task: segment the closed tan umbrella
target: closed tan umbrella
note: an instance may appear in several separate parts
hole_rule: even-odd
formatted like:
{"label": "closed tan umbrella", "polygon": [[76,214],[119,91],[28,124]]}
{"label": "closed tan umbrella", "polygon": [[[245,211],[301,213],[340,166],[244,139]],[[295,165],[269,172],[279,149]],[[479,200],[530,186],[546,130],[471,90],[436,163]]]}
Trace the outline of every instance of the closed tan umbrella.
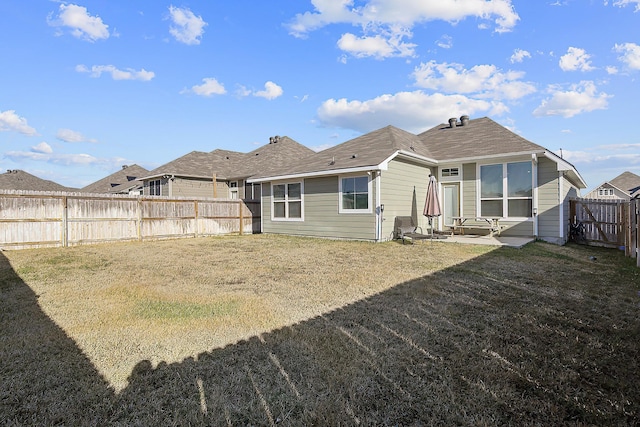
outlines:
{"label": "closed tan umbrella", "polygon": [[433,227],[432,222],[433,218],[442,215],[439,199],[436,180],[434,176],[430,174],[429,183],[427,189],[426,199],[424,208],[423,213],[424,216],[428,217],[431,230],[431,238],[433,238]]}

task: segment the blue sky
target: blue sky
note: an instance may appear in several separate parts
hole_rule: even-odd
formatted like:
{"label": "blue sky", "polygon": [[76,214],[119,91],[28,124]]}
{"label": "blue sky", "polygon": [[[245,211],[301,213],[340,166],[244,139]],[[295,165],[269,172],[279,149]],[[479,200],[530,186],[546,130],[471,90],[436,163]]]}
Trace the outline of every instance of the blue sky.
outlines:
{"label": "blue sky", "polygon": [[575,165],[591,188],[627,170],[640,175],[640,0],[272,0],[196,1],[92,0],[69,2],[43,0],[1,0],[0,9],[0,169],[20,169],[67,186],[82,187],[133,163],[152,169],[192,151],[209,151],[219,148],[248,152],[268,142],[270,136],[286,135],[317,151],[390,124],[417,133],[464,114],[474,118],[487,116],[524,137],[561,155]]}

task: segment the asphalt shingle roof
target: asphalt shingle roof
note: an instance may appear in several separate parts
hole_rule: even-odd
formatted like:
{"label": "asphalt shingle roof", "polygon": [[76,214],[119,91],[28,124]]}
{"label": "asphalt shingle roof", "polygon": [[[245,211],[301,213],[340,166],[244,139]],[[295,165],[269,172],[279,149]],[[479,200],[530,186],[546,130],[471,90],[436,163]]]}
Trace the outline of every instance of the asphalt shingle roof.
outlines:
{"label": "asphalt shingle roof", "polygon": [[18,190],[41,191],[49,191],[72,192],[79,191],[75,188],[66,187],[49,180],[45,180],[21,170],[10,170],[0,175],[0,189],[7,190]]}
{"label": "asphalt shingle roof", "polygon": [[148,173],[148,170],[138,165],[134,164],[129,166],[124,166],[118,171],[106,177],[84,187],[79,191],[89,193],[113,193],[124,184],[130,185],[134,181]]}
{"label": "asphalt shingle roof", "polygon": [[218,149],[208,152],[194,151],[157,168],[147,173],[144,177],[149,177],[168,174],[169,175],[211,178],[215,172],[217,179],[232,179],[245,178],[260,173],[264,170],[277,168],[290,163],[314,153],[312,150],[300,144],[291,138],[285,136],[247,153]]}
{"label": "asphalt shingle roof", "polygon": [[617,188],[626,192],[631,195],[633,193],[640,187],[640,176],[627,171],[608,182]]}
{"label": "asphalt shingle roof", "polygon": [[542,146],[531,142],[507,129],[489,118],[485,117],[480,119],[469,120],[466,126],[459,125],[453,128],[446,124],[442,124],[432,128],[418,135],[421,140],[428,146],[434,158],[439,161],[488,156],[504,155],[502,154],[545,150]]}
{"label": "asphalt shingle roof", "polygon": [[423,157],[432,158],[429,149],[420,140],[417,136],[393,126],[387,127],[371,132],[325,150],[318,152],[313,152],[305,157],[301,157],[292,162],[287,162],[272,168],[268,168],[261,173],[253,176],[254,179],[275,176],[280,176],[356,168],[378,165],[397,151],[405,151],[414,153]]}

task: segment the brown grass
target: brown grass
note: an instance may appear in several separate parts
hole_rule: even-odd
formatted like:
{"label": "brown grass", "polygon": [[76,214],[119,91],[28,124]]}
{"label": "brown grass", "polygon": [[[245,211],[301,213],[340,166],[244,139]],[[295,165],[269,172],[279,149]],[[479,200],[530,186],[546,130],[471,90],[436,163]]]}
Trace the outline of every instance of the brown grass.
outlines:
{"label": "brown grass", "polygon": [[631,424],[640,416],[640,312],[639,307],[640,271],[620,251],[536,243],[519,250],[436,242],[412,245],[335,241],[259,235],[6,252],[0,262],[0,361],[0,418],[12,423],[207,425],[336,424],[552,425]]}

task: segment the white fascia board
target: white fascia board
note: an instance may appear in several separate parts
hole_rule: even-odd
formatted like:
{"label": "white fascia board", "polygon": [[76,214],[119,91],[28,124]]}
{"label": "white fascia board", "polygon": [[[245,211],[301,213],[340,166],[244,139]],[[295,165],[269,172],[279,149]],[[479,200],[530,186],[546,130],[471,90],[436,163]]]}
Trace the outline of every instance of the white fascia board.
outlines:
{"label": "white fascia board", "polygon": [[[159,173],[157,174],[139,178],[137,178],[138,180],[143,181],[155,178],[162,178],[166,176],[173,177],[187,178],[206,179],[213,179],[213,175],[211,176],[206,176],[190,175],[170,173]],[[226,178],[220,177],[216,177],[219,179],[226,180]]]}
{"label": "white fascia board", "polygon": [[482,161],[487,160],[491,160],[502,161],[502,159],[507,159],[513,157],[518,157],[536,155],[543,154],[546,152],[543,150],[535,150],[533,151],[513,152],[509,153],[505,153],[496,155],[496,154],[491,155],[457,158],[442,160],[438,163],[448,164],[461,163],[468,163]]}
{"label": "white fascia board", "polygon": [[403,150],[399,150],[387,159],[386,162],[390,161],[393,158],[397,156],[400,157],[410,158],[429,165],[433,166],[439,163],[437,160],[423,156],[417,154],[409,151]]}
{"label": "white fascia board", "polygon": [[586,183],[580,174],[575,168],[574,166],[567,162],[559,156],[552,152],[545,150],[542,154],[546,157],[555,162],[556,162],[559,171],[565,171],[569,173],[573,178],[581,189],[587,188]]}
{"label": "white fascia board", "polygon": [[251,179],[246,180],[247,183],[260,183],[274,181],[289,180],[309,178],[324,176],[348,174],[350,173],[367,172],[378,170],[386,170],[386,165],[381,164],[379,165],[374,165],[350,168],[311,172],[276,176]]}

